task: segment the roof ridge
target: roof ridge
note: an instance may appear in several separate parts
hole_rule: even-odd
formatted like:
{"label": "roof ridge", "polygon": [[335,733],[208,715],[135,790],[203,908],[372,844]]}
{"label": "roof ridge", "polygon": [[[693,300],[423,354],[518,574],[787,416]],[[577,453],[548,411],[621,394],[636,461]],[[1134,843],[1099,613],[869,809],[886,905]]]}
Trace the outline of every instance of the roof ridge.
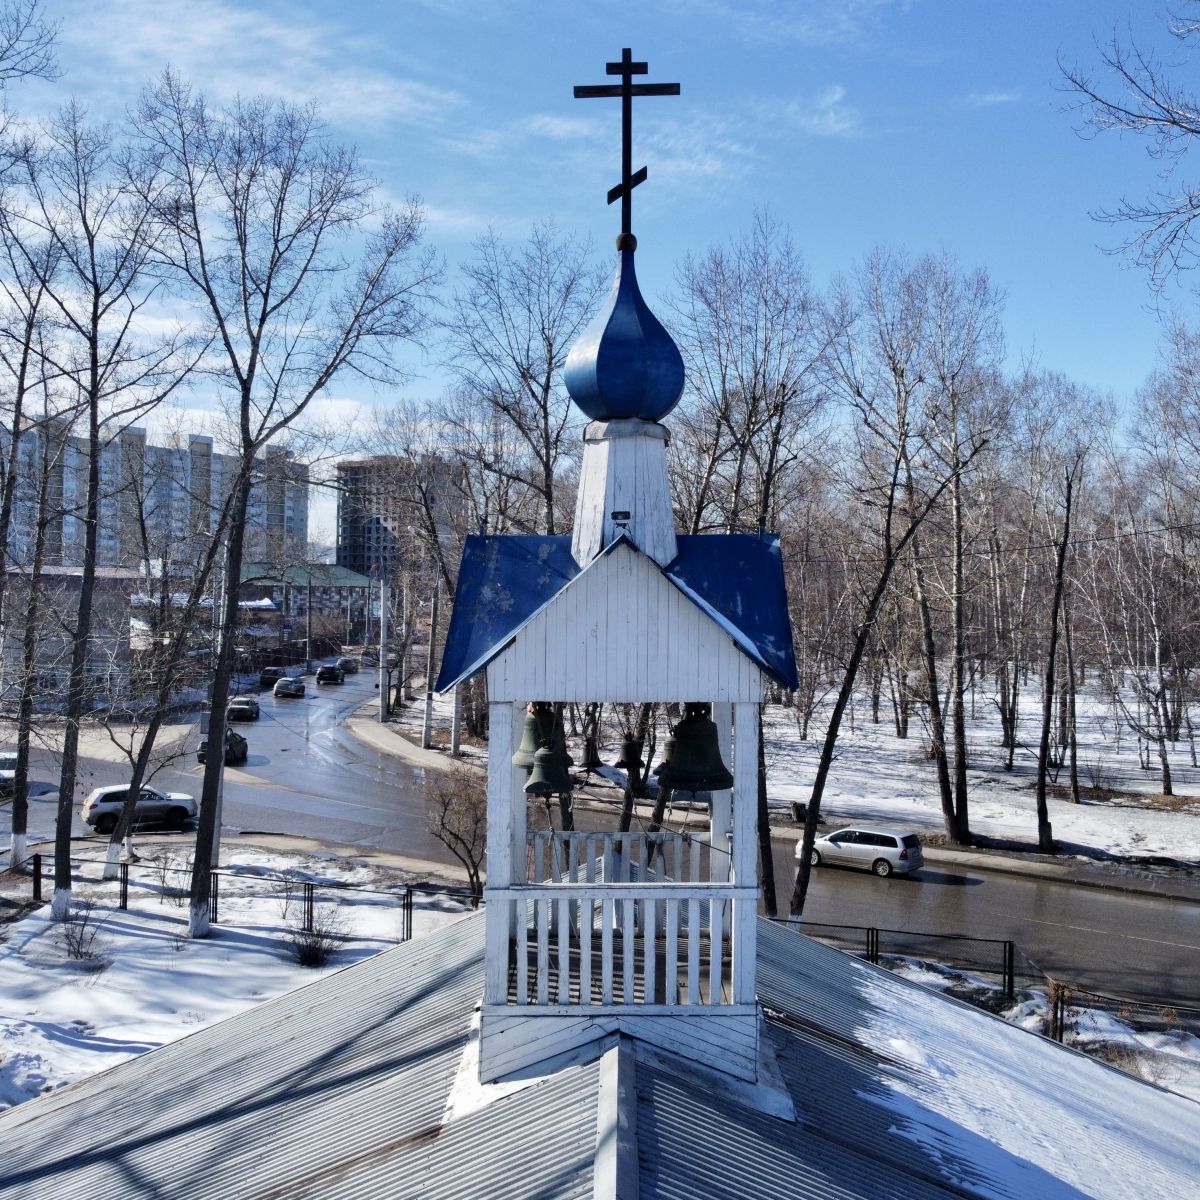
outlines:
{"label": "roof ridge", "polygon": [[596,1140],[593,1194],[594,1200],[639,1200],[639,1156],[638,1152],[636,1066],[632,1039],[622,1033],[601,1057],[596,1119]]}

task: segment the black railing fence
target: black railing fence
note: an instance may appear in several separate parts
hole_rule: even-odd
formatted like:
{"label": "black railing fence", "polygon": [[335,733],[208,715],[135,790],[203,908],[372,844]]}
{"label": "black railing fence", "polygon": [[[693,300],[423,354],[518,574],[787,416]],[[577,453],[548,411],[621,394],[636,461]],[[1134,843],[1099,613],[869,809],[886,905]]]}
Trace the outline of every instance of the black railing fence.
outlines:
{"label": "black railing fence", "polygon": [[[1045,970],[1018,949],[1013,941],[953,934],[781,920],[782,924],[825,943],[877,963],[885,956],[911,958],[997,980],[1005,1000],[1010,1003],[1015,999],[1017,985],[1046,991],[1048,1006],[1046,1034],[1061,1042],[1073,1026],[1074,1015],[1086,1010],[1100,1010],[1138,1029],[1200,1029],[1200,1006],[1183,1006],[1171,1001],[1131,998],[1089,990]],[[1018,958],[1022,964],[1018,980]]]}
{"label": "black railing fence", "polygon": [[[298,924],[307,932],[313,932],[318,920],[318,902],[349,902],[351,898],[379,897],[394,904],[400,913],[400,941],[412,939],[414,902],[417,894],[461,900],[464,905],[472,903],[468,888],[459,890],[427,884],[406,884],[388,890],[329,880],[314,881],[294,876],[218,869],[210,874],[210,922],[219,923],[223,891],[234,885],[238,897],[258,892],[273,896],[288,911],[294,903],[299,906]],[[132,886],[143,894],[164,901],[178,901],[188,895],[191,873],[190,865],[175,865],[163,860],[117,863],[116,889],[119,909],[129,909]],[[72,858],[72,877],[80,882],[103,883],[104,859]],[[43,854],[31,855],[32,897],[35,903],[43,903],[45,894]]]}

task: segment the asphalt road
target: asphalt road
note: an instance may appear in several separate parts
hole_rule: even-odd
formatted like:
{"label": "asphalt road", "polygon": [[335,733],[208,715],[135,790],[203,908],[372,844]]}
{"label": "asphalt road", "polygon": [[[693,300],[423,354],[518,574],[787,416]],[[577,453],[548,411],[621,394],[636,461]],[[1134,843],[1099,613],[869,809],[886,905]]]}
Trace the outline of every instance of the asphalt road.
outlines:
{"label": "asphalt road", "polygon": [[[825,866],[815,870],[805,913],[805,923],[856,926],[1014,940],[1018,953],[1018,973],[1031,965],[1100,992],[1200,1007],[1200,905],[975,870],[929,865],[915,878],[879,879],[869,874]],[[454,863],[448,851],[425,831],[422,770],[360,742],[343,725],[347,715],[375,694],[373,671],[347,677],[346,684],[317,687],[309,675],[305,699],[276,700],[268,690],[248,689],[262,704],[259,721],[237,725],[250,742],[248,763],[226,770],[222,824],[226,832],[267,832],[312,837],[329,845],[398,854],[439,863]],[[39,757],[35,777],[47,794],[31,802],[30,839],[52,838],[56,796],[50,787],[52,763]],[[191,755],[155,777],[157,785],[199,796],[202,770]],[[119,762],[84,755],[79,799],[94,785],[122,782],[127,776]],[[778,842],[775,858],[781,908],[786,910],[794,871],[791,842]],[[948,958],[946,943],[918,943],[883,934],[881,949]],[[961,948],[989,963],[999,952],[983,946]],[[0,807],[0,836],[6,840],[8,805]],[[89,832],[75,815],[75,834],[84,838]]]}
{"label": "asphalt road", "polygon": [[[1017,975],[1032,977],[1036,969],[1090,990],[1148,1002],[1200,1007],[1200,905],[1117,891],[1075,886],[997,872],[962,869],[940,864],[927,866],[911,878],[879,879],[866,872],[823,866],[813,872],[803,921],[815,927],[826,924],[1013,940],[1017,952]],[[976,959],[983,965],[998,963],[999,950],[980,945],[950,945],[881,934],[881,950],[938,957]],[[795,870],[791,843],[777,845],[775,857],[781,910],[786,910]],[[859,943],[863,934],[847,934]]]}
{"label": "asphalt road", "polygon": [[[244,687],[243,692],[259,700],[261,711],[259,720],[232,724],[249,741],[247,762],[225,768],[221,825],[227,834],[262,832],[312,837],[331,845],[378,850],[438,862],[455,862],[446,849],[426,832],[422,797],[423,771],[363,744],[344,727],[346,715],[375,695],[376,672],[366,670],[346,677],[344,685],[318,685],[307,675],[304,699],[276,699],[268,688]],[[32,773],[42,796],[30,799],[30,840],[52,838],[56,803],[57,767],[49,755],[38,754]],[[194,749],[201,737],[197,718],[196,732],[189,740],[189,755],[155,774],[154,786],[200,797],[203,768],[195,762]],[[94,787],[128,781],[128,770],[122,763],[89,752],[86,743],[82,748],[77,802]],[[79,818],[77,803],[72,835],[86,839],[91,833]],[[7,805],[0,813],[7,834]]]}

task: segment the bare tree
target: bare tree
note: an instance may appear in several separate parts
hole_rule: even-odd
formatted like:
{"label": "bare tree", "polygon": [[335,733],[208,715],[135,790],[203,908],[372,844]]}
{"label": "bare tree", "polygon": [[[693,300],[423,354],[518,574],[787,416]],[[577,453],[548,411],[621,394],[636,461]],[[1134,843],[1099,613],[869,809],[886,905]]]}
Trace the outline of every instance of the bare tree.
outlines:
{"label": "bare tree", "polygon": [[8,0],[0,9],[0,89],[19,78],[36,77],[53,80],[59,74],[54,54],[54,48],[61,22],[49,22],[44,19],[41,0]]}
{"label": "bare tree", "polygon": [[485,780],[476,772],[464,767],[456,767],[446,771],[426,771],[425,793],[429,808],[427,829],[450,851],[466,870],[474,904],[477,908],[483,893],[482,875],[486,852],[487,791]]}
{"label": "bare tree", "polygon": [[[1085,131],[1093,135],[1106,131],[1138,134],[1148,139],[1148,154],[1159,166],[1160,187],[1143,200],[1121,199],[1115,208],[1100,211],[1095,216],[1106,222],[1132,225],[1135,231],[1122,248],[1132,253],[1136,261],[1149,269],[1152,280],[1160,287],[1172,274],[1196,266],[1198,248],[1193,226],[1200,215],[1200,191],[1183,177],[1187,153],[1200,133],[1200,101],[1192,90],[1172,77],[1180,64],[1166,62],[1137,44],[1131,33],[1124,41],[1115,34],[1105,45],[1098,45],[1101,78],[1086,68],[1059,62],[1066,89],[1075,95],[1077,109],[1083,114]],[[1184,17],[1169,19],[1168,32],[1189,55],[1200,35],[1200,4],[1195,0],[1183,0]]]}
{"label": "bare tree", "polygon": [[[560,376],[571,346],[595,310],[604,277],[591,263],[591,245],[569,236],[560,236],[552,223],[536,224],[524,245],[514,250],[491,230],[476,241],[474,257],[462,267],[463,286],[454,293],[443,327],[449,366],[460,380],[462,391],[445,415],[469,444],[480,467],[535,495],[539,507],[538,532],[556,534],[562,519],[561,471],[574,453],[574,439],[568,435],[576,418]],[[477,422],[461,412],[462,403],[495,417],[498,423]]]}
{"label": "bare tree", "polygon": [[73,650],[68,684],[55,846],[55,888],[52,912],[58,921],[69,911],[71,882],[69,852],[80,724],[88,699],[88,660],[94,609],[94,587],[98,562],[102,456],[105,441],[124,423],[137,419],[173,390],[187,368],[179,362],[174,339],[150,339],[139,331],[137,319],[158,289],[147,268],[153,237],[154,179],[148,178],[135,190],[120,169],[120,150],[109,128],[88,124],[84,110],[73,101],[19,151],[19,182],[0,212],[10,245],[21,255],[22,265],[46,292],[44,302],[59,330],[49,367],[68,387],[81,418],[85,477],[84,496],[75,516],[83,524],[82,576],[72,632]]}
{"label": "bare tree", "polygon": [[[237,462],[225,532],[225,588],[220,640],[211,691],[210,743],[222,745],[232,667],[247,508],[258,462],[269,442],[295,423],[336,378],[349,372],[379,383],[398,379],[394,348],[420,336],[427,296],[440,271],[431,253],[421,251],[422,210],[414,199],[401,212],[374,208],[374,186],[351,149],[330,142],[314,109],[266,99],[236,100],[228,109],[218,110],[170,71],[144,92],[134,117],[140,161],[166,182],[155,207],[161,233],[158,260],[161,272],[195,310],[197,322],[213,340],[214,352],[205,365],[224,392]],[[192,880],[189,928],[192,936],[207,936],[210,874],[219,832],[218,799],[224,756],[214,753],[206,761]]]}
{"label": "bare tree", "polygon": [[[879,320],[863,296],[870,297],[871,275],[860,275],[857,290],[844,282],[836,287],[826,315],[830,379],[859,420],[856,430],[855,472],[848,483],[868,519],[872,518],[877,540],[872,558],[864,563],[858,617],[839,690],[833,706],[809,800],[800,857],[789,910],[795,918],[802,914],[811,868],[811,857],[825,784],[832,764],[842,718],[851,699],[859,667],[899,561],[921,526],[953,480],[956,469],[965,469],[986,444],[981,440],[965,450],[956,467],[947,468],[936,452],[931,440],[934,429],[921,403],[922,395],[894,372],[886,341],[879,340]],[[910,473],[924,481],[920,498],[915,503],[905,480]],[[895,314],[904,320],[911,319],[900,310]]]}

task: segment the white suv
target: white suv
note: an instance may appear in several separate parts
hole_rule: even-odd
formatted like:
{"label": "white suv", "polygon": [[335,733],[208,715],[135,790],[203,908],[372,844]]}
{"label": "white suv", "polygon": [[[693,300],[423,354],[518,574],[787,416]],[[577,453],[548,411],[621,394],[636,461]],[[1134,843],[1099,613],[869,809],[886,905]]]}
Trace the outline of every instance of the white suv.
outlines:
{"label": "white suv", "polygon": [[[187,821],[196,817],[198,808],[192,796],[183,793],[165,792],[148,785],[142,788],[135,807],[135,823],[159,823],[174,829],[182,829]],[[111,834],[116,827],[129,785],[115,785],[98,788],[91,792],[82,805],[81,818],[98,833],[104,835]]]}

